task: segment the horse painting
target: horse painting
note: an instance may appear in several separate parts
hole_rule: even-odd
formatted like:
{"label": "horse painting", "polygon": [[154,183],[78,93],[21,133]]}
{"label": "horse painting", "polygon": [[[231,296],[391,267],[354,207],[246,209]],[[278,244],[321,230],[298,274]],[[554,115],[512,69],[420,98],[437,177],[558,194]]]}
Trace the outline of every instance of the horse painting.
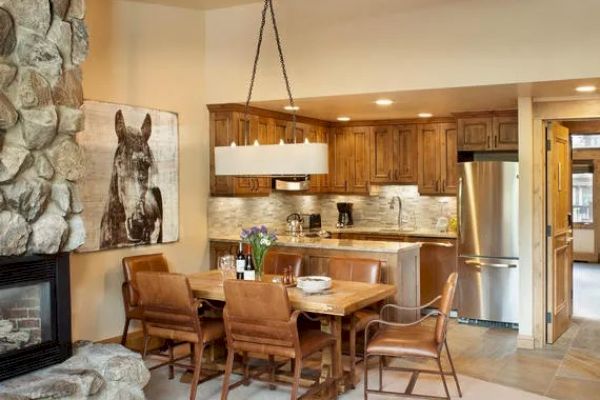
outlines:
{"label": "horse painting", "polygon": [[160,189],[153,184],[153,177],[156,173],[156,167],[153,155],[148,142],[152,132],[152,121],[150,115],[146,114],[144,121],[139,129],[126,126],[122,110],[117,110],[115,117],[115,131],[118,141],[112,165],[112,172],[109,186],[108,195],[100,225],[100,249],[156,243],[163,243],[163,203]]}

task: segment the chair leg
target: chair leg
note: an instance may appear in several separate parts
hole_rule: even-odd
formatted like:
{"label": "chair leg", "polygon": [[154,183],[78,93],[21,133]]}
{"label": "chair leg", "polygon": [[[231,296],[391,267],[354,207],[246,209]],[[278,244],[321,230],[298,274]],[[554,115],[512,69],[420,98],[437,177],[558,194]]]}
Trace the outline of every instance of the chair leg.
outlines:
{"label": "chair leg", "polygon": [[355,376],[356,370],[355,366],[356,360],[356,330],[354,326],[350,330],[349,344],[350,346],[350,366],[351,384],[350,382],[351,389],[355,389]]}
{"label": "chair leg", "polygon": [[365,351],[363,355],[364,373],[364,400],[368,400],[368,356]]}
{"label": "chair leg", "polygon": [[384,358],[383,356],[379,356],[378,361],[379,381],[379,391],[382,391],[383,387],[383,368]]}
{"label": "chair leg", "polygon": [[446,398],[449,400],[451,399],[450,396],[446,380],[442,366],[441,359],[442,358],[438,358],[437,361],[437,362],[442,380],[444,388],[446,394]]}
{"label": "chair leg", "polygon": [[204,343],[198,343],[198,345],[194,346],[194,360],[195,358],[193,377],[191,383],[190,400],[196,400],[197,389],[200,377],[204,347]]}
{"label": "chair leg", "polygon": [[243,356],[243,383],[246,387],[250,384],[249,375],[249,360],[248,353],[244,351]]}
{"label": "chair leg", "polygon": [[172,380],[174,377],[174,355],[173,342],[168,340],[169,365],[169,380]]}
{"label": "chair leg", "polygon": [[301,375],[302,365],[302,361],[300,357],[295,358],[294,369],[295,367],[294,374],[294,378],[291,393],[291,400],[296,400],[297,398],[299,383]]}
{"label": "chair leg", "polygon": [[269,389],[271,390],[275,390],[276,388],[275,383],[274,385],[275,379],[275,375],[276,369],[275,360],[273,355],[269,355],[270,373],[270,380]]}
{"label": "chair leg", "polygon": [[144,335],[144,342],[142,354],[142,358],[145,359],[147,355],[148,346],[150,338],[145,332]]}
{"label": "chair leg", "polygon": [[228,392],[229,392],[230,378],[233,369],[234,353],[231,349],[228,349],[227,360],[226,360],[224,380],[223,381],[223,386],[221,394],[221,400],[227,400]]}
{"label": "chair leg", "polygon": [[452,371],[452,372],[456,385],[459,395],[462,399],[462,393],[460,385],[457,376],[456,372],[451,355],[449,349],[447,342],[445,340],[444,344],[446,348],[446,351]]}
{"label": "chair leg", "polygon": [[130,320],[129,318],[126,318],[121,340],[121,345],[126,346],[126,343],[127,339]]}

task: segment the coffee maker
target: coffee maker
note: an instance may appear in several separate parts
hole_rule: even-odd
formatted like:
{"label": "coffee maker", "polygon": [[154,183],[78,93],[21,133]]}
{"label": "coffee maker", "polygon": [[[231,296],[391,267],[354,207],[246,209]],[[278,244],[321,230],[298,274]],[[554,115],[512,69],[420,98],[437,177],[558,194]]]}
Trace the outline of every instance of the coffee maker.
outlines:
{"label": "coffee maker", "polygon": [[352,213],[352,209],[353,203],[343,202],[336,203],[339,214],[338,217],[338,227],[342,227],[350,225],[353,225]]}

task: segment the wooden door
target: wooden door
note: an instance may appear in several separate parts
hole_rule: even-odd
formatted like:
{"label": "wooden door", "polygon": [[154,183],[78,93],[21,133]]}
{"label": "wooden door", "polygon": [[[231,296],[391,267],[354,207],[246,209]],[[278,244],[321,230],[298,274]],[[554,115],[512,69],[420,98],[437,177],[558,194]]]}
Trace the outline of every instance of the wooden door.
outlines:
{"label": "wooden door", "polygon": [[518,151],[518,118],[514,116],[493,117],[494,150],[509,150]]}
{"label": "wooden door", "polygon": [[557,122],[551,122],[547,128],[548,151],[547,156],[547,218],[548,230],[547,251],[547,280],[548,284],[547,297],[547,339],[548,343],[553,343],[569,328],[572,305],[572,238],[571,205],[572,188],[571,179],[571,154],[569,136],[569,129]]}
{"label": "wooden door", "polygon": [[418,184],[418,139],[417,126],[414,124],[401,125],[396,127],[396,133],[395,138],[397,141],[393,149],[397,152],[396,158],[396,168],[394,172],[394,181],[403,184]]}
{"label": "wooden door", "polygon": [[[308,131],[309,127],[307,124],[296,122],[296,143],[303,143]],[[287,122],[287,126],[285,138],[285,142],[289,144],[294,143],[293,124],[292,122]]]}
{"label": "wooden door", "polygon": [[330,133],[329,138],[329,188],[331,192],[338,193],[344,193],[347,189],[347,177],[349,170],[350,155],[349,153],[350,149],[348,137],[349,137],[348,130],[350,128],[333,128]]}
{"label": "wooden door", "polygon": [[[310,143],[327,143],[328,139],[327,137],[327,133],[324,127],[316,125],[308,125],[305,134],[305,138],[309,140]],[[327,174],[320,174],[318,175],[311,175],[309,183],[309,193],[316,193],[327,192],[328,188],[328,183]]]}
{"label": "wooden door", "polygon": [[493,129],[491,117],[478,117],[476,118],[462,118],[458,120],[458,150],[463,151],[481,151],[493,149],[492,148]]}
{"label": "wooden door", "polygon": [[371,153],[370,156],[370,181],[378,183],[390,183],[395,182],[398,174],[395,163],[395,136],[393,127],[389,126],[377,126],[372,128],[370,136]]}
{"label": "wooden door", "polygon": [[[236,141],[238,145],[253,145],[255,140],[259,140],[259,117],[248,115],[248,136],[246,139],[245,130],[245,123],[244,115],[240,113],[235,115],[234,119],[236,127]],[[251,196],[260,194],[259,180],[255,177],[233,177],[234,187],[234,195]]]}
{"label": "wooden door", "polygon": [[458,182],[457,159],[457,127],[455,123],[445,123],[440,125],[441,144],[440,145],[442,154],[441,155],[441,193],[452,195],[457,193]]}
{"label": "wooden door", "polygon": [[229,176],[215,176],[214,146],[228,146],[235,140],[233,122],[231,113],[222,113],[216,112],[211,114],[210,119],[210,139],[211,143],[210,147],[211,151],[210,156],[210,175],[211,195],[216,196],[233,195],[233,178]]}
{"label": "wooden door", "polygon": [[419,159],[418,186],[420,194],[438,194],[440,191],[440,182],[441,160],[439,124],[421,124],[419,128],[418,138],[419,142],[418,148],[419,154]]}
{"label": "wooden door", "polygon": [[368,193],[370,181],[369,172],[369,160],[370,152],[369,139],[370,127],[354,127],[349,130],[347,137],[349,144],[348,156],[349,154],[349,169],[347,179],[348,183],[347,192],[359,194],[363,194]]}
{"label": "wooden door", "polygon": [[[257,139],[261,145],[276,144],[278,141],[275,136],[276,136],[273,119],[260,117],[257,120]],[[259,195],[266,195],[270,194],[272,186],[272,177],[259,177],[255,178],[254,187],[254,194]]]}

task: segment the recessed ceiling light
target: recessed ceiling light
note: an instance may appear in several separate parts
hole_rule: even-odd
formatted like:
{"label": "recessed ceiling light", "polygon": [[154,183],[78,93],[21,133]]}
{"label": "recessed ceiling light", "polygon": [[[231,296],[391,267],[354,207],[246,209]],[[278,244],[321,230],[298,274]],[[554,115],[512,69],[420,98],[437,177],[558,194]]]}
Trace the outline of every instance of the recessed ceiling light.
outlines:
{"label": "recessed ceiling light", "polygon": [[431,113],[426,112],[422,112],[418,114],[418,117],[423,118],[429,118],[433,116],[433,114]]}
{"label": "recessed ceiling light", "polygon": [[580,86],[576,87],[576,91],[578,92],[587,93],[596,91],[596,87],[592,85],[586,85],[584,86]]}
{"label": "recessed ceiling light", "polygon": [[376,104],[380,106],[388,106],[394,103],[395,102],[389,99],[379,99],[375,101]]}
{"label": "recessed ceiling light", "polygon": [[290,111],[298,111],[300,108],[298,106],[294,106],[288,105],[284,107],[285,110]]}
{"label": "recessed ceiling light", "polygon": [[347,122],[351,120],[351,118],[346,116],[341,116],[337,117],[337,120],[341,122]]}

